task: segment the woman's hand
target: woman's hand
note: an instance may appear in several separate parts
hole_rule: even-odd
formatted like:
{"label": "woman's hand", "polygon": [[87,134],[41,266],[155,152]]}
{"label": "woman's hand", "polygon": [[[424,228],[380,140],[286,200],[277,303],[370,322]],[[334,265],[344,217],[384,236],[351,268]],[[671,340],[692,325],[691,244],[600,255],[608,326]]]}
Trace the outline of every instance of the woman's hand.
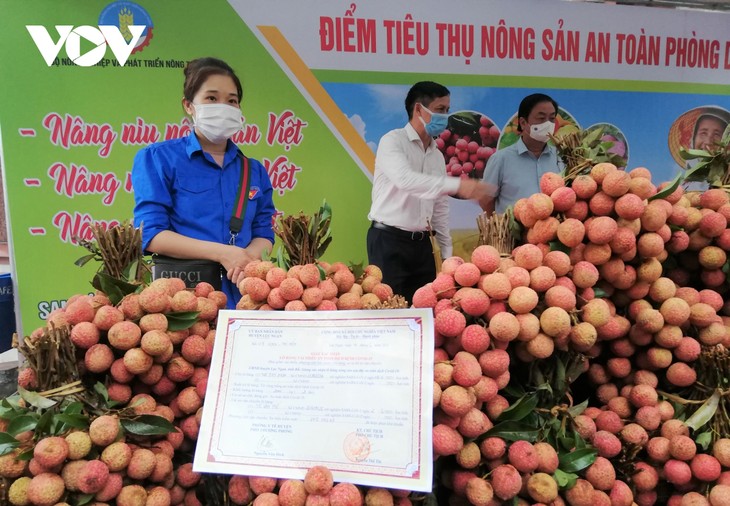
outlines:
{"label": "woman's hand", "polygon": [[243,276],[243,271],[247,264],[255,260],[259,260],[261,256],[257,256],[248,249],[250,248],[243,248],[236,246],[227,245],[221,258],[220,262],[227,271],[227,276],[235,285]]}

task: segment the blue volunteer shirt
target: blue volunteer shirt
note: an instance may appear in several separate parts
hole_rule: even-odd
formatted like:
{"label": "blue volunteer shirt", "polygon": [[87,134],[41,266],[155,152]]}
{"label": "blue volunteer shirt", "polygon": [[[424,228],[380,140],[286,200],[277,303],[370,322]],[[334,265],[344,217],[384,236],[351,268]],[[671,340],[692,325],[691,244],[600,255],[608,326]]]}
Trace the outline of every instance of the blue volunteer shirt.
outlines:
{"label": "blue volunteer shirt", "polygon": [[[145,251],[153,238],[162,231],[170,230],[191,238],[228,244],[230,237],[229,222],[232,215],[240,183],[241,167],[238,146],[228,140],[223,167],[218,166],[209,154],[204,153],[196,136],[192,133],[185,137],[152,144],[140,150],[135,157],[132,174],[135,204],[134,211],[134,223],[136,227],[143,225],[142,247]],[[274,242],[272,219],[275,212],[272,196],[273,190],[265,167],[257,160],[249,159],[250,188],[243,226],[234,243],[240,247],[247,247],[253,238],[264,238]],[[224,277],[222,290],[228,295],[228,307],[232,309],[241,297],[240,290]]]}

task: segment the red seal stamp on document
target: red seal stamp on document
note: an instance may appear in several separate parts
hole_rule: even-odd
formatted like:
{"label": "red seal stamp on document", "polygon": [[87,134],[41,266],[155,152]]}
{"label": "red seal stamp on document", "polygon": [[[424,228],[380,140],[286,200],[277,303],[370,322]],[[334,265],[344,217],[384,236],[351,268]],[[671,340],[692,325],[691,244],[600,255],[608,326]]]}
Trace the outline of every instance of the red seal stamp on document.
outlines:
{"label": "red seal stamp on document", "polygon": [[365,435],[354,432],[350,432],[345,438],[343,444],[343,451],[348,460],[355,462],[360,462],[364,460],[369,456],[371,448],[369,440]]}

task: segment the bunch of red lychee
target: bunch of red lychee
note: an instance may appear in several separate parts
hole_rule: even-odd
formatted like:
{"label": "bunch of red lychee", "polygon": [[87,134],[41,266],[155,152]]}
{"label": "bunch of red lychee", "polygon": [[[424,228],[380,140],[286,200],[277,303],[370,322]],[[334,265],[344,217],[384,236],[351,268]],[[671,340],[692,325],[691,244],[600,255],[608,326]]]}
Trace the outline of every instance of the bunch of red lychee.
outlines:
{"label": "bunch of red lychee", "polygon": [[[726,294],[729,287],[727,275],[727,256],[730,251],[730,229],[727,224],[730,219],[730,199],[726,190],[714,188],[703,192],[688,192],[675,203],[674,211],[667,220],[673,228],[672,237],[667,246],[672,264],[671,277],[683,286],[691,286],[699,290],[706,288],[712,289],[722,294]],[[723,314],[730,315],[730,303],[723,308]]]}
{"label": "bunch of red lychee", "polygon": [[[14,452],[0,458],[0,476],[15,479],[10,488],[11,504],[52,504],[90,493],[100,502],[114,501],[118,504],[198,504],[194,489],[201,477],[192,471],[192,458],[180,457],[190,453],[197,439],[215,332],[211,327],[220,309],[226,307],[226,295],[204,282],[189,291],[180,279],[157,279],[138,293],[128,295],[115,307],[104,294],[72,296],[64,307],[49,316],[48,325],[69,325],[83,381],[99,381],[106,386],[109,399],[117,403],[115,410],[127,407],[137,415],[148,414],[160,416],[175,425],[176,431],[165,436],[141,437],[126,433],[116,414],[93,416],[89,430],[77,430],[61,436],[45,437],[35,442],[32,461],[17,465]],[[169,328],[168,313],[199,312],[193,324],[182,331]],[[19,375],[19,385],[31,390],[37,387],[34,371],[27,367]],[[42,333],[42,327],[31,334],[31,340]]]}
{"label": "bunch of red lychee", "polygon": [[409,506],[413,503],[409,500],[410,491],[358,486],[345,482],[335,483],[331,471],[325,466],[319,465],[308,469],[303,480],[295,479],[280,479],[256,476],[231,476],[228,487],[228,496],[231,502],[236,505],[275,506],[360,506],[364,504],[376,506]]}
{"label": "bunch of red lychee", "polygon": [[237,286],[243,295],[237,305],[237,309],[281,310],[294,311],[319,310],[352,310],[372,308],[392,299],[394,294],[390,286],[382,282],[382,272],[376,265],[366,265],[362,276],[357,278],[351,269],[343,262],[295,265],[286,270],[268,261],[254,261],[246,265],[243,278]]}

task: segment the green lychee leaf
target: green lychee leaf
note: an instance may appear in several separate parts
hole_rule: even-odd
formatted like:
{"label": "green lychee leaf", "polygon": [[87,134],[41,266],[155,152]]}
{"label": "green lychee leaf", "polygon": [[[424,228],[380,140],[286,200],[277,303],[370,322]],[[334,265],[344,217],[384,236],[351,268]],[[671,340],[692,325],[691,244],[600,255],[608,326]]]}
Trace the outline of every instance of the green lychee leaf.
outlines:
{"label": "green lychee leaf", "polygon": [[511,421],[518,421],[522,420],[532,413],[537,406],[538,402],[538,397],[536,393],[527,394],[519,399],[514,403],[503,411],[498,418],[498,422]]}
{"label": "green lychee leaf", "polygon": [[553,475],[553,477],[560,488],[564,490],[572,488],[575,484],[579,476],[573,473],[569,473],[565,472],[558,468]]}
{"label": "green lychee leaf", "polygon": [[115,278],[104,272],[97,272],[94,277],[91,283],[97,290],[100,290],[106,294],[113,305],[117,305],[124,297],[126,295],[136,292],[140,285],[129,283],[122,279]]}
{"label": "green lychee leaf", "polygon": [[88,254],[78,259],[73,264],[79,267],[82,267],[90,261],[94,259],[96,255],[92,254]]}
{"label": "green lychee leaf", "polygon": [[697,430],[709,422],[713,417],[717,411],[721,395],[720,390],[714,392],[712,396],[711,396],[686,420],[685,424],[693,430]]}
{"label": "green lychee leaf", "polygon": [[575,442],[574,438],[570,437],[558,437],[557,440],[559,445],[563,450],[567,451],[571,451],[573,450],[575,446]]}
{"label": "green lychee leaf", "polygon": [[538,430],[531,426],[526,424],[510,420],[498,423],[483,435],[486,437],[499,437],[507,441],[512,441],[525,440],[531,442],[536,442],[539,434]]}
{"label": "green lychee leaf", "polygon": [[145,436],[160,435],[164,435],[176,431],[176,427],[166,419],[160,416],[152,415],[142,415],[132,418],[123,418],[120,420],[123,427],[126,431],[133,434]]}
{"label": "green lychee leaf", "polygon": [[684,160],[689,160],[702,157],[703,158],[707,158],[712,156],[710,152],[706,150],[698,149],[688,149],[681,146],[679,154]]}
{"label": "green lychee leaf", "polygon": [[52,428],[54,413],[52,410],[46,410],[40,418],[35,428],[35,434],[48,434],[52,433]]}
{"label": "green lychee leaf", "polygon": [[94,386],[94,391],[106,402],[104,403],[108,403],[109,399],[108,392],[105,386],[101,382],[97,382]]}
{"label": "green lychee leaf", "polygon": [[699,434],[695,436],[695,440],[696,444],[700,445],[704,450],[708,449],[712,442],[712,433],[708,431],[709,432],[704,432]]}
{"label": "green lychee leaf", "polygon": [[86,504],[88,504],[92,502],[95,496],[95,494],[82,494],[77,496],[76,497],[76,503],[75,501],[76,506],[82,506]]}
{"label": "green lychee leaf", "polygon": [[7,428],[7,433],[14,436],[26,431],[35,429],[39,420],[39,416],[36,414],[26,414],[13,418]]}
{"label": "green lychee leaf", "polygon": [[43,409],[47,409],[54,406],[58,403],[51,399],[45,397],[36,392],[30,391],[23,388],[19,386],[18,390],[22,398],[27,402],[37,408]]}
{"label": "green lychee leaf", "polygon": [[651,201],[659,199],[663,199],[670,195],[685,181],[685,177],[690,173],[684,174],[680,172],[671,183],[664,188],[648,198],[647,200]]}
{"label": "green lychee leaf", "polygon": [[70,428],[87,429],[89,426],[89,417],[81,414],[72,414],[62,413],[55,415],[54,419],[58,422],[60,422],[59,432],[63,432]]}
{"label": "green lychee leaf", "polygon": [[196,311],[190,311],[186,312],[181,312],[167,313],[166,315],[168,323],[168,330],[175,331],[188,329],[194,324],[196,323],[200,312]]}
{"label": "green lychee leaf", "polygon": [[77,401],[69,404],[62,408],[62,414],[73,415],[82,413],[83,409],[83,404]]}
{"label": "green lychee leaf", "polygon": [[504,387],[501,392],[507,395],[508,397],[517,398],[524,396],[526,392],[521,384],[514,382],[516,383],[511,383]]}
{"label": "green lychee leaf", "polygon": [[590,466],[595,460],[597,456],[597,450],[594,448],[584,448],[559,455],[559,469],[567,473],[574,473],[582,470]]}
{"label": "green lychee leaf", "polygon": [[588,399],[585,399],[583,402],[568,409],[568,413],[573,417],[575,417],[583,413],[588,406]]}
{"label": "green lychee leaf", "polygon": [[0,456],[4,455],[11,452],[14,449],[19,446],[20,442],[11,435],[5,432],[0,432]]}

